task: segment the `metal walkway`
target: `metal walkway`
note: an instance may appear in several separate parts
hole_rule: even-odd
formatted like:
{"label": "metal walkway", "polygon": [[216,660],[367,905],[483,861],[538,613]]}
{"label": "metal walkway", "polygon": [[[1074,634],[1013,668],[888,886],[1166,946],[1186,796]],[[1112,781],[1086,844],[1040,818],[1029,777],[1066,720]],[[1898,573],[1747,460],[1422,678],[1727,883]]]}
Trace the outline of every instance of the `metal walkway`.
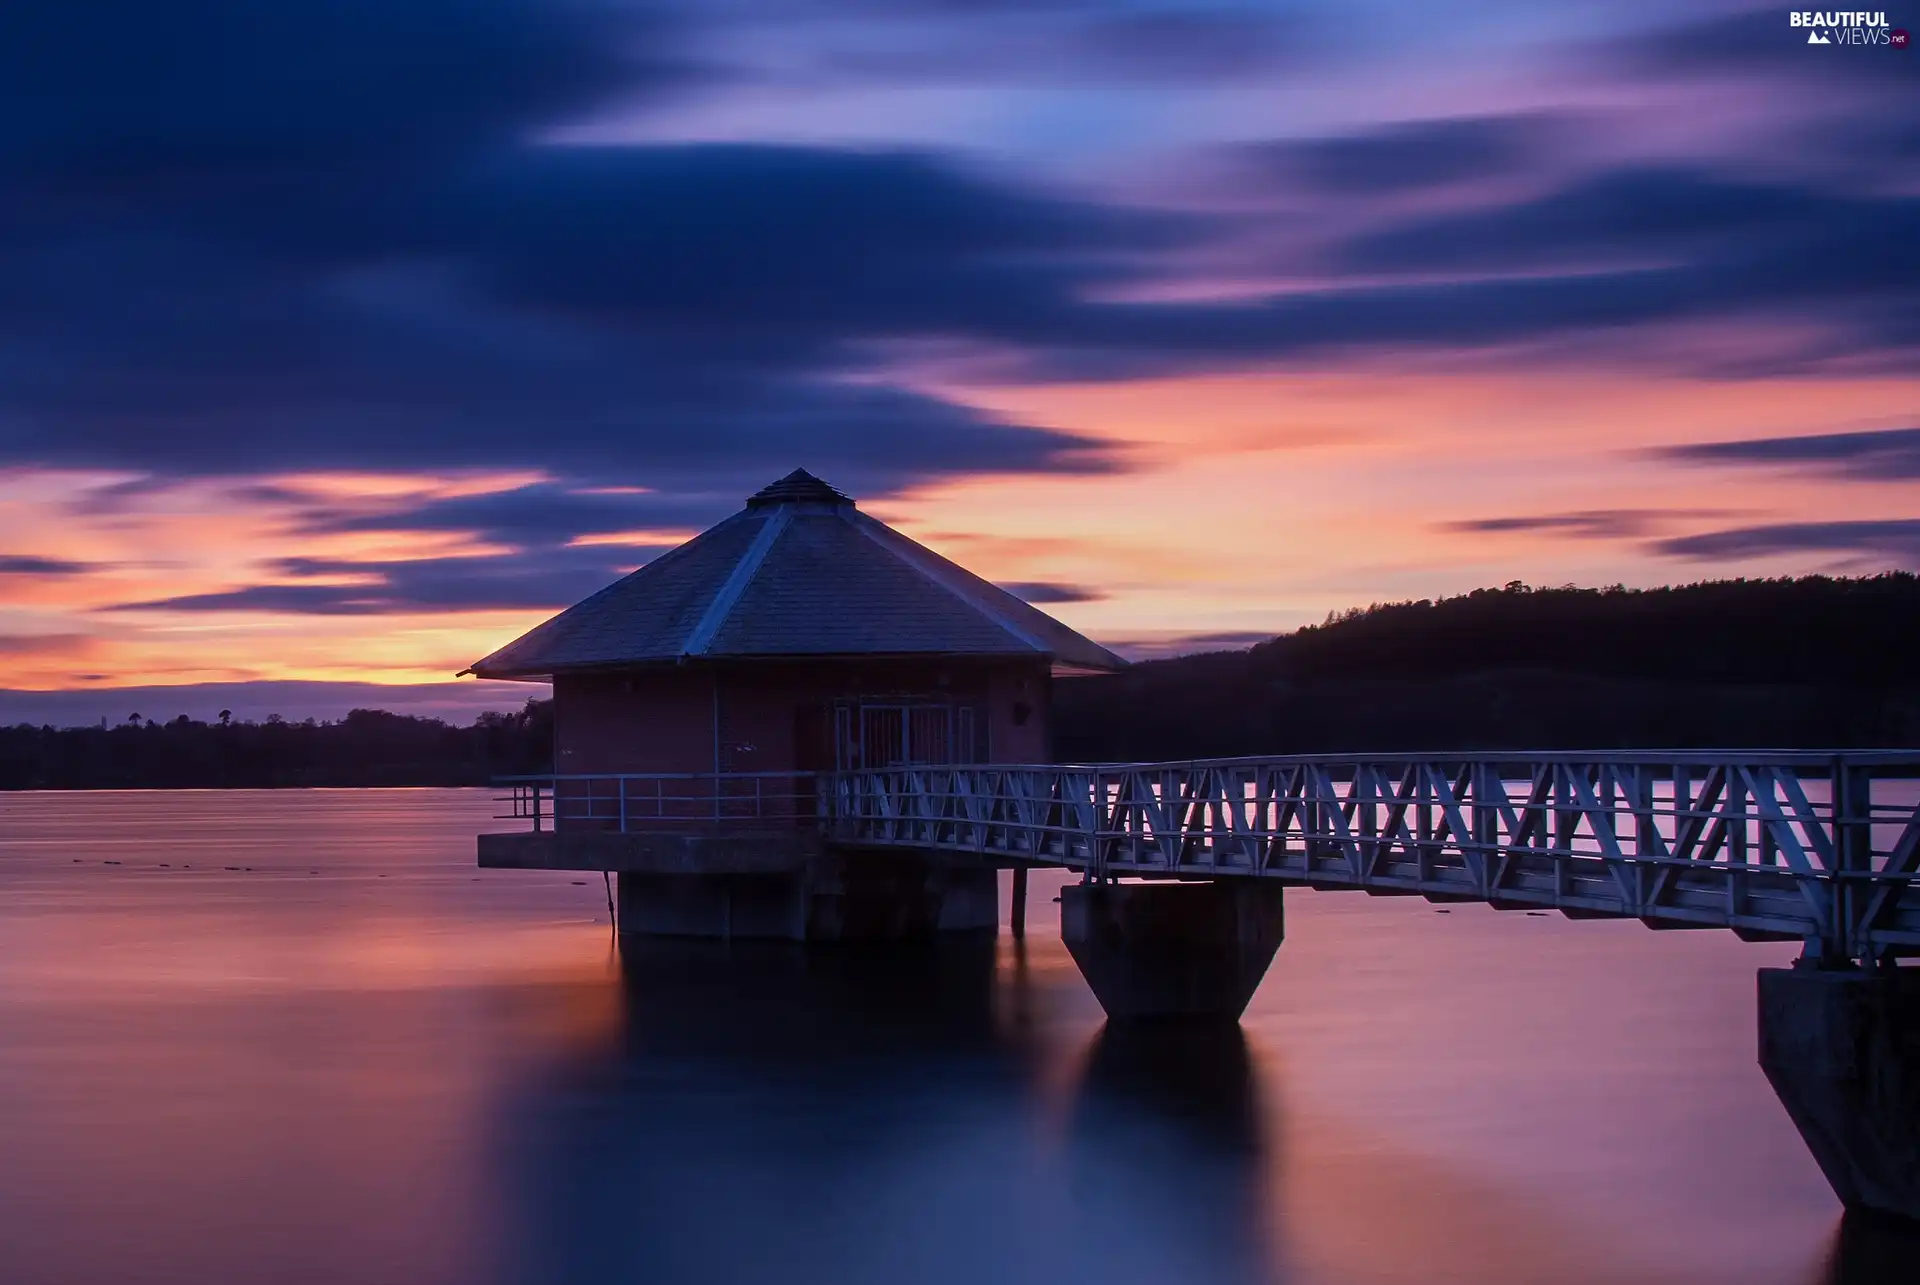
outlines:
{"label": "metal walkway", "polygon": [[820,791],[821,820],[829,838],[842,844],[968,852],[1003,863],[1064,866],[1098,880],[1125,876],[1271,879],[1297,885],[1561,911],[1572,917],[1631,917],[1657,928],[1723,927],[1750,939],[1804,939],[1809,955],[1876,962],[1920,949],[1920,751],[1841,753],[1738,751],[1398,756],[1290,756],[1198,762],[1047,766],[927,766],[836,774]]}

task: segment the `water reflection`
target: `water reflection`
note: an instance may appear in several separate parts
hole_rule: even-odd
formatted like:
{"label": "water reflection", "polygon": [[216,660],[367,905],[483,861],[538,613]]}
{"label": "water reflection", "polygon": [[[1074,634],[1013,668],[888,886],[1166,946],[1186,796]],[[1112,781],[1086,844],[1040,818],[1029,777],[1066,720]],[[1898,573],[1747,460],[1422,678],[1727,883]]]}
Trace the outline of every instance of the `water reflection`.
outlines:
{"label": "water reflection", "polygon": [[14,1285],[118,1285],[122,1282],[471,1285],[492,1281],[1192,1281],[1235,1281],[1269,1272],[1295,1285],[1645,1285],[1867,1285],[1916,1278],[1912,1239],[1840,1211],[1753,1058],[1753,971],[1793,953],[1732,939],[1331,894],[1290,894],[1288,940],[1237,1037],[1102,1034],[1100,1013],[1054,931],[1053,893],[1065,877],[1035,873],[1030,937],[914,956],[706,949],[655,951],[625,967],[609,953],[603,887],[566,874],[474,872],[471,837],[497,809],[485,792],[290,792],[0,797],[0,1281]]}
{"label": "water reflection", "polygon": [[1276,1163],[1266,1155],[1263,1103],[1246,1037],[1237,1026],[1190,1028],[1108,1024],[1093,1040],[1071,1115],[1072,1193],[1076,1204],[1093,1219],[1080,1230],[1116,1241],[1139,1240],[1134,1252],[1149,1252],[1162,1261],[1161,1279],[1220,1282],[1264,1279],[1271,1253],[1265,1221],[1273,1204],[1268,1188]]}
{"label": "water reflection", "polygon": [[508,1279],[519,1281],[918,1281],[1243,1280],[1258,1276],[1261,1155],[1252,1068],[1239,1034],[1138,1040],[1110,1031],[1095,1039],[1063,1116],[1047,1086],[1017,968],[998,969],[991,939],[901,953],[664,945],[627,956],[621,1022],[599,1046],[523,1086],[501,1112]]}

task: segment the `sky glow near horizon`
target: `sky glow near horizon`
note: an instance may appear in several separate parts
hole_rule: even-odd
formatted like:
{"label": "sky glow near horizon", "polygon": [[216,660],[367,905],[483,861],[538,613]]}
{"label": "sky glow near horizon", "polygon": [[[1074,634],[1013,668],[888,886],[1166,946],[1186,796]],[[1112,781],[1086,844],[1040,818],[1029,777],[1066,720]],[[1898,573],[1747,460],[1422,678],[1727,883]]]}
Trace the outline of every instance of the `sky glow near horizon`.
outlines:
{"label": "sky glow near horizon", "polygon": [[1647,585],[1715,577],[1920,567],[1920,55],[1880,47],[1808,47],[1783,8],[1654,4],[840,4],[738,0],[680,8],[602,0],[341,0],[334,4],[88,1],[0,17],[0,653],[16,689],[262,681],[433,683],[731,511],[758,485],[801,465],[854,494],[868,510],[1106,642],[1142,649],[1279,632],[1349,606],[1509,582]]}

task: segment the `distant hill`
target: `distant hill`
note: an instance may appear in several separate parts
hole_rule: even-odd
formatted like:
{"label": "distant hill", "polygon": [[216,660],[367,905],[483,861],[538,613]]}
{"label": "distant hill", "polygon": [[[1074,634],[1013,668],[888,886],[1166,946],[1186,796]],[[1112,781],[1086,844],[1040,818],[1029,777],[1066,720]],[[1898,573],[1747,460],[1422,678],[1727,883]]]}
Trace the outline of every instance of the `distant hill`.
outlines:
{"label": "distant hill", "polygon": [[1920,577],[1892,572],[1874,577],[1718,581],[1649,590],[1533,588],[1517,583],[1450,598],[1383,604],[1349,611],[1249,649],[1138,664],[1121,675],[1063,681],[1056,695],[1056,752],[1064,760],[1183,758],[1265,753],[1358,750],[1680,746],[1920,746]]}

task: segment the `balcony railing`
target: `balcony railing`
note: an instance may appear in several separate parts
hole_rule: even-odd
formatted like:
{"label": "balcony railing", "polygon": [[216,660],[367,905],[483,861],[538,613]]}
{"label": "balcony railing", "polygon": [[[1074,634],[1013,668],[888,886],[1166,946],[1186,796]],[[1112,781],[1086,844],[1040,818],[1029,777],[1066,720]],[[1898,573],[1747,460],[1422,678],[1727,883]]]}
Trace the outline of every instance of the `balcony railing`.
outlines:
{"label": "balcony railing", "polygon": [[511,791],[498,799],[511,807],[497,818],[531,822],[533,830],[577,830],[621,833],[713,827],[781,829],[816,823],[820,805],[815,773],[660,773],[555,775],[502,778],[498,783]]}

